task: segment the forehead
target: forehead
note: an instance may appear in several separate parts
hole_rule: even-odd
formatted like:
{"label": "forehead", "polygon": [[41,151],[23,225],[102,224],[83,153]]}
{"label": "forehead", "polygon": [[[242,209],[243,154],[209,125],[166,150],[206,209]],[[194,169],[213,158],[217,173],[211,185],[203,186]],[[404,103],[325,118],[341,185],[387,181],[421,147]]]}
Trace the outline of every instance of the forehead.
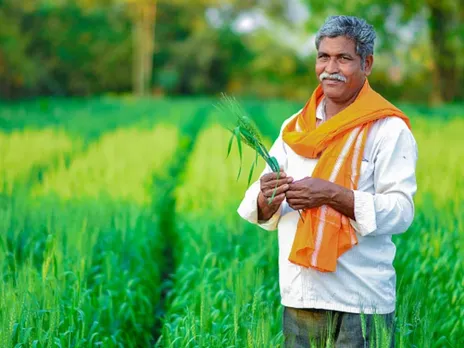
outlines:
{"label": "forehead", "polygon": [[355,42],[347,37],[343,36],[340,36],[332,38],[328,37],[323,38],[320,43],[318,51],[321,52],[321,51],[330,54],[349,53],[353,55],[357,55],[356,54]]}

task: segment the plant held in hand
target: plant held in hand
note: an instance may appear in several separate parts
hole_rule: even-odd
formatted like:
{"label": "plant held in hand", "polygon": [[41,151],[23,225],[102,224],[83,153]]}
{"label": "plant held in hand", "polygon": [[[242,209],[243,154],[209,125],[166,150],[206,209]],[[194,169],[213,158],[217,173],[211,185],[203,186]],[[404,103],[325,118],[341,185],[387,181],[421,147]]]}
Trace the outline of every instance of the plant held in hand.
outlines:
{"label": "plant held in hand", "polygon": [[[234,139],[236,139],[240,158],[240,165],[237,180],[240,176],[242,168],[242,142],[244,143],[254,150],[256,155],[254,160],[252,163],[248,177],[248,185],[250,184],[254,170],[258,162],[258,156],[264,159],[273,172],[277,173],[277,178],[279,178],[280,172],[280,166],[276,158],[270,155],[263,143],[261,135],[253,121],[248,117],[238,101],[233,97],[228,96],[223,93],[220,102],[216,107],[222,112],[228,114],[232,117],[237,119],[237,124],[235,128],[229,129],[232,134],[228,144],[227,157],[229,156]],[[272,195],[268,202],[270,204],[275,196],[277,185]],[[298,211],[301,218],[302,218],[300,211]]]}
{"label": "plant held in hand", "polygon": [[240,158],[240,167],[238,177],[240,176],[242,167],[242,142],[255,150],[256,155],[255,159],[252,163],[248,179],[248,184],[250,183],[253,172],[257,164],[258,156],[261,156],[266,162],[272,170],[274,172],[280,172],[280,167],[275,157],[271,156],[262,141],[262,137],[253,121],[249,118],[237,100],[233,97],[228,96],[223,93],[219,105],[216,106],[220,111],[228,114],[237,120],[237,126],[233,129],[228,129],[231,131],[232,135],[229,142],[227,156],[230,154],[234,139],[236,139]]}

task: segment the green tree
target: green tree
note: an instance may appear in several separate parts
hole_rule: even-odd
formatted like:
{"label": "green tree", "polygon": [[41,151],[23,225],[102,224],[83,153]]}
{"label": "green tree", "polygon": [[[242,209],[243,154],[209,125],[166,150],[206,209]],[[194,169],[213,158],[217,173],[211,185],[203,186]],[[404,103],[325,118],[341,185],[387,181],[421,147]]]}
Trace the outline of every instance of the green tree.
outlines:
{"label": "green tree", "polygon": [[88,13],[74,4],[64,3],[60,4],[43,2],[17,2],[11,0],[1,2],[0,11],[0,93],[2,97],[11,98],[44,95],[81,95],[98,94],[108,91],[120,92],[130,90],[130,70],[125,66],[130,60],[130,39],[129,24],[123,13],[114,9],[98,10]]}
{"label": "green tree", "polygon": [[153,58],[155,39],[155,29],[158,0],[76,0],[78,6],[89,11],[94,11],[97,9],[107,9],[117,7],[121,7],[127,13],[132,25],[132,89],[134,93],[139,96],[146,95],[149,88],[153,67]]}

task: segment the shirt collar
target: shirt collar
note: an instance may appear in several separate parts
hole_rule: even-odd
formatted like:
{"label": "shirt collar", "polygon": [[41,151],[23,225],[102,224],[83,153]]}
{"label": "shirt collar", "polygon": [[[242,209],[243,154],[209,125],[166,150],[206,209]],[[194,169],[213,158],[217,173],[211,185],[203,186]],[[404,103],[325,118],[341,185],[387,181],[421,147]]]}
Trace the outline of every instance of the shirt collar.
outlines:
{"label": "shirt collar", "polygon": [[316,110],[316,118],[322,121],[324,121],[326,117],[325,112],[325,106],[326,102],[325,97],[319,104]]}

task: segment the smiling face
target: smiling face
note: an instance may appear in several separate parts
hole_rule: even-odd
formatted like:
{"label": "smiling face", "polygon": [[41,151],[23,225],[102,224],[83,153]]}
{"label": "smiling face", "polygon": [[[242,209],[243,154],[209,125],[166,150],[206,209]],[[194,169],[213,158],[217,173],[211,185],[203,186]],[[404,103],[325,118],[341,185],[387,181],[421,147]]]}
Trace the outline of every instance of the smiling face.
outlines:
{"label": "smiling face", "polygon": [[333,74],[339,74],[344,78],[345,82],[330,78],[325,78],[320,82],[325,96],[329,99],[337,103],[343,103],[353,99],[362,87],[366,77],[370,74],[372,67],[373,59],[372,55],[368,56],[365,61],[364,71],[361,65],[361,57],[356,53],[356,49],[354,41],[344,36],[333,37],[335,38],[326,37],[322,39],[319,46],[315,69],[318,79],[322,73]]}

